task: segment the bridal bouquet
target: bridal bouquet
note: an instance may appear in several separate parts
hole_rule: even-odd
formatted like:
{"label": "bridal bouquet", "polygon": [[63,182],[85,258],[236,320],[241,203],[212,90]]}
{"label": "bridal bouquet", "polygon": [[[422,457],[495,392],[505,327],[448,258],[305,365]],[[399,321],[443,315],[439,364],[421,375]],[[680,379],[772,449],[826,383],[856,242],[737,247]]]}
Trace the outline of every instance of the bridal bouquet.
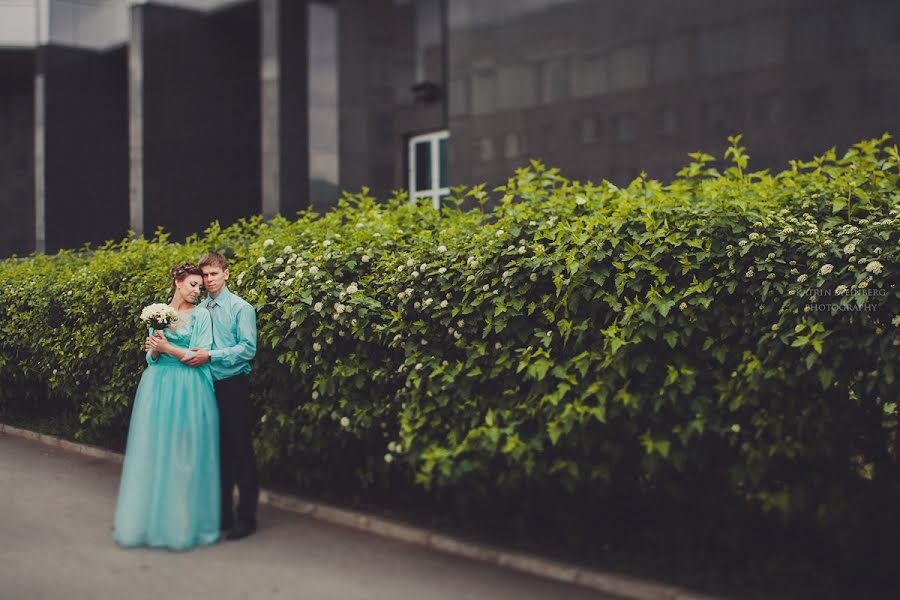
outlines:
{"label": "bridal bouquet", "polygon": [[159,303],[146,306],[141,312],[140,319],[150,327],[155,330],[160,330],[164,329],[169,325],[177,320],[177,313],[170,305]]}

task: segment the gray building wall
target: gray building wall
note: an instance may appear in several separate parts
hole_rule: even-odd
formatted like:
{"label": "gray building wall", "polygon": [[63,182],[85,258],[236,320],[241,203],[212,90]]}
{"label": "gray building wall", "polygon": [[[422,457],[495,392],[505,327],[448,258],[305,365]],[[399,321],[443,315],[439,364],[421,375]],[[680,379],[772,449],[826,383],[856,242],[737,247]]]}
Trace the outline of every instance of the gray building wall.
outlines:
{"label": "gray building wall", "polygon": [[[0,174],[0,255],[43,248],[50,250],[122,236],[128,226],[149,235],[160,225],[179,238],[201,230],[216,218],[225,225],[251,214],[288,215],[310,204],[320,211],[334,203],[335,187],[352,191],[367,187],[380,198],[407,185],[407,141],[416,134],[447,129],[450,135],[450,185],[504,182],[516,168],[536,157],[577,179],[626,182],[646,170],[650,176],[668,180],[696,149],[721,156],[727,134],[744,133],[753,168],[781,168],[792,158],[802,158],[900,128],[900,4],[892,0],[759,0],[739,3],[708,0],[530,0],[526,2],[486,2],[482,0],[247,0],[194,11],[151,2],[131,6],[128,46],[108,49],[102,34],[69,22],[75,38],[95,40],[90,50],[52,44],[33,50],[0,50]],[[413,85],[433,83],[430,99],[415,95]]]}
{"label": "gray building wall", "polygon": [[217,218],[224,227],[242,217],[260,213],[260,175],[259,10],[256,2],[247,2],[209,15],[182,9],[148,4],[132,7],[140,14],[133,22],[141,27],[138,55],[131,60],[139,61],[142,75],[140,86],[142,113],[141,141],[142,173],[140,178],[144,234],[150,234],[161,225],[178,238],[200,231]]}
{"label": "gray building wall", "polygon": [[22,255],[34,251],[34,52],[30,50],[17,50],[5,49],[0,51],[0,215],[0,257],[15,254]]}
{"label": "gray building wall", "polygon": [[727,135],[744,132],[752,168],[783,168],[789,159],[810,157],[836,145],[844,148],[862,138],[900,131],[900,4],[892,0],[757,0],[750,2],[635,0],[586,1],[564,0],[498,5],[491,10],[474,0],[450,0],[449,11],[451,175],[454,182],[500,182],[530,158],[539,158],[577,179],[609,178],[622,184],[645,170],[653,177],[668,179],[687,161],[687,152],[702,150],[720,157]]}
{"label": "gray building wall", "polygon": [[43,143],[38,160],[43,161],[44,227],[47,252],[124,237],[128,229],[128,163],[126,69],[127,58],[124,48],[106,51],[99,51],[53,46],[44,46],[38,49],[38,73],[44,81]]}

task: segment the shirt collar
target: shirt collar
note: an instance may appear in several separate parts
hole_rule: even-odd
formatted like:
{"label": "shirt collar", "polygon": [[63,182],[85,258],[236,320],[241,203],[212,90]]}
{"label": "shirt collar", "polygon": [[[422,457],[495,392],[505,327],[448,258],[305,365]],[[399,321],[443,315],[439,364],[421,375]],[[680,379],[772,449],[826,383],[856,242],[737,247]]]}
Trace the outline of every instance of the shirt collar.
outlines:
{"label": "shirt collar", "polygon": [[219,294],[215,299],[208,297],[206,300],[207,306],[214,301],[218,305],[222,305],[226,303],[231,294],[227,287],[223,287],[222,291]]}

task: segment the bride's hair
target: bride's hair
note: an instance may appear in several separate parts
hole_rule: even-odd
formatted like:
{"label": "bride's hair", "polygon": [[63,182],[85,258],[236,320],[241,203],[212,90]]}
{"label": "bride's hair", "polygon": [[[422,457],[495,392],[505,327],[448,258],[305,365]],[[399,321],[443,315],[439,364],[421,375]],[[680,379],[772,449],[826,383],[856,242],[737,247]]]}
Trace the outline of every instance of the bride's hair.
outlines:
{"label": "bride's hair", "polygon": [[192,263],[188,262],[184,262],[174,266],[171,270],[171,275],[173,286],[174,287],[175,283],[184,279],[190,275],[197,275],[202,277],[202,272],[200,268]]}

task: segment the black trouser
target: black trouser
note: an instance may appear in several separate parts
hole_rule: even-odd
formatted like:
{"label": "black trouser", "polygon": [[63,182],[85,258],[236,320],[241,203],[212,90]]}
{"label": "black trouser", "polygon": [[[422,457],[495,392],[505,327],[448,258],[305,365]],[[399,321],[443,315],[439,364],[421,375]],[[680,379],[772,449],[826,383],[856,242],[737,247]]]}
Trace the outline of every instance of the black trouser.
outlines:
{"label": "black trouser", "polygon": [[237,375],[214,383],[219,413],[220,435],[220,458],[222,501],[222,529],[231,529],[235,524],[235,512],[233,506],[233,486],[237,484],[240,496],[237,511],[237,524],[255,526],[259,488],[256,464],[252,443],[252,432],[253,418],[249,395],[248,375]]}

